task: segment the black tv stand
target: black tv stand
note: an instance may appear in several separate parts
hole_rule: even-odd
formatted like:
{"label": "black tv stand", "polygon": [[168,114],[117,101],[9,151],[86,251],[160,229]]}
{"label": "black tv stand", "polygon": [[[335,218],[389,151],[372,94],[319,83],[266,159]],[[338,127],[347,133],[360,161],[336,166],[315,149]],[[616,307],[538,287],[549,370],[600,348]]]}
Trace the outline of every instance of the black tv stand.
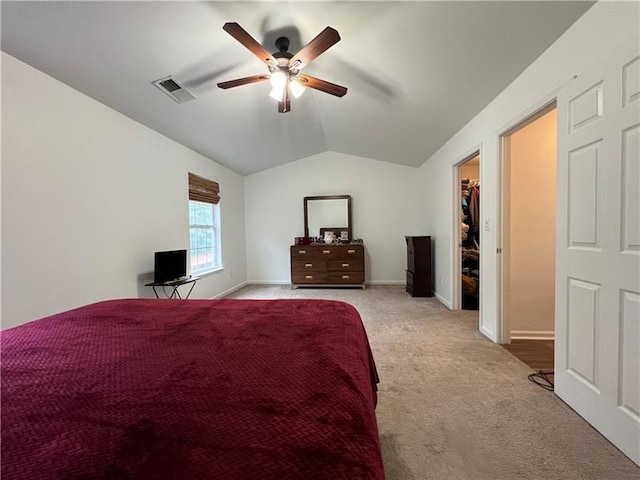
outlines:
{"label": "black tv stand", "polygon": [[[185,278],[162,282],[151,282],[144,285],[147,286],[152,286],[156,298],[160,298],[156,289],[156,287],[162,287],[165,297],[169,299],[188,299],[197,281],[201,278],[197,276],[191,276]],[[179,293],[178,287],[189,283],[192,285],[184,298]],[[169,295],[167,292],[166,288],[168,287],[172,289]]]}

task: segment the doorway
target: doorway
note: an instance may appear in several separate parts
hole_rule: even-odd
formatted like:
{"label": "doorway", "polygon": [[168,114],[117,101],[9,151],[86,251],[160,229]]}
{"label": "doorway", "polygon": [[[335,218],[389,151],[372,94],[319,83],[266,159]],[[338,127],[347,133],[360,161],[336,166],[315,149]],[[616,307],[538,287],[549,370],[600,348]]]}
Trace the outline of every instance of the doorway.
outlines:
{"label": "doorway", "polygon": [[480,157],[479,153],[460,165],[461,217],[460,230],[461,302],[461,309],[466,310],[479,310],[480,286],[480,163]]}
{"label": "doorway", "polygon": [[508,350],[525,363],[537,370],[553,365],[554,351],[556,211],[557,111],[555,100],[517,125],[501,136],[502,176],[502,267],[501,318],[502,344],[509,344]]}
{"label": "doorway", "polygon": [[481,200],[480,189],[481,156],[479,147],[463,157],[461,161],[454,165],[454,184],[453,221],[452,225],[454,245],[453,252],[453,310],[480,310],[480,268],[481,216],[480,204]]}

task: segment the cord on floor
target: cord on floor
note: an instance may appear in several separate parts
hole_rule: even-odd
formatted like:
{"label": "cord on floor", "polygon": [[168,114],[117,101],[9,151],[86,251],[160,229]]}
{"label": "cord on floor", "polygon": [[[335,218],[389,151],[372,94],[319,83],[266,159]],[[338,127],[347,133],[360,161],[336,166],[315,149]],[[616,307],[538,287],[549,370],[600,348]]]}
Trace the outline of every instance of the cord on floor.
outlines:
{"label": "cord on floor", "polygon": [[546,372],[541,370],[535,373],[528,375],[528,379],[533,382],[545,389],[549,391],[554,391],[554,384],[548,377],[548,375],[554,376],[554,371]]}

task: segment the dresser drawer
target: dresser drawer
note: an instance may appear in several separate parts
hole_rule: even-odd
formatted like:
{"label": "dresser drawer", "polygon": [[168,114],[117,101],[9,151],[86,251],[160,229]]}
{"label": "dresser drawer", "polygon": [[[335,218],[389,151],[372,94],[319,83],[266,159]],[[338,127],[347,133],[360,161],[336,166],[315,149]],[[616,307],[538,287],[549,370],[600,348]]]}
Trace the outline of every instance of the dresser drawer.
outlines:
{"label": "dresser drawer", "polygon": [[332,245],[319,245],[300,246],[295,246],[291,247],[291,254],[292,258],[308,258],[312,257],[319,258],[340,258],[342,255],[340,246]]}
{"label": "dresser drawer", "polygon": [[327,274],[322,272],[292,272],[292,283],[297,284],[323,284],[327,283]]}
{"label": "dresser drawer", "polygon": [[327,274],[327,280],[329,284],[360,284],[364,283],[364,272],[331,272]]}
{"label": "dresser drawer", "polygon": [[421,236],[419,237],[405,237],[407,246],[407,270],[408,270],[414,273],[431,273],[431,236]]}
{"label": "dresser drawer", "polygon": [[333,260],[327,260],[327,270],[330,272],[350,271],[355,272],[361,272],[364,270],[364,266],[363,262],[361,258],[345,258],[347,259]]}
{"label": "dresser drawer", "polygon": [[306,246],[291,246],[291,258],[301,257],[305,258],[314,256],[315,252],[315,247],[310,245]]}
{"label": "dresser drawer", "polygon": [[336,249],[334,254],[335,258],[346,259],[357,259],[362,261],[364,258],[364,247],[361,245],[343,245]]}
{"label": "dresser drawer", "polygon": [[413,273],[406,270],[406,291],[414,297],[429,297],[433,296],[431,281],[431,273]]}
{"label": "dresser drawer", "polygon": [[406,291],[411,294],[413,293],[414,284],[413,279],[414,281],[413,273],[409,271],[406,271]]}
{"label": "dresser drawer", "polygon": [[305,272],[323,272],[327,270],[327,260],[313,257],[307,258],[291,258],[292,266],[292,272],[302,273]]}

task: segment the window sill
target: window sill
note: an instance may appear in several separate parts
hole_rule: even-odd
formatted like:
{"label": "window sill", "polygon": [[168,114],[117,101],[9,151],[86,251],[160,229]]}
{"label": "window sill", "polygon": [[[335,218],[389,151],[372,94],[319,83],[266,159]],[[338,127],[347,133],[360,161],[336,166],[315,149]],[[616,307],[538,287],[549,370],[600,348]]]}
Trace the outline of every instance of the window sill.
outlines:
{"label": "window sill", "polygon": [[220,272],[224,270],[224,267],[220,267],[210,270],[208,270],[196,273],[192,273],[193,276],[196,276],[201,278],[207,276]]}

